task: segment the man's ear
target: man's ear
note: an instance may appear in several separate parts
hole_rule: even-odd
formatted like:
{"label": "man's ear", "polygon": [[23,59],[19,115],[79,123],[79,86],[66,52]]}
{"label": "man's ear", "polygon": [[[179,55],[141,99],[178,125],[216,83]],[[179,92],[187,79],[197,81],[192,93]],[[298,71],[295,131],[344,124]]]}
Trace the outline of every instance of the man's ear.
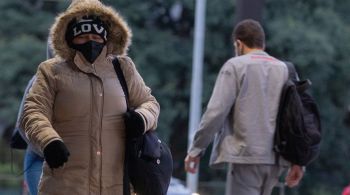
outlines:
{"label": "man's ear", "polygon": [[242,41],[238,39],[236,39],[235,42],[237,47],[241,47],[242,45]]}
{"label": "man's ear", "polygon": [[236,41],[237,47],[241,50],[243,50],[240,52],[243,52],[247,46],[244,44],[245,43],[240,40],[238,38]]}
{"label": "man's ear", "polygon": [[245,53],[246,46],[241,40],[237,39],[237,43],[235,44],[237,44],[237,48],[239,52],[239,55],[244,55]]}

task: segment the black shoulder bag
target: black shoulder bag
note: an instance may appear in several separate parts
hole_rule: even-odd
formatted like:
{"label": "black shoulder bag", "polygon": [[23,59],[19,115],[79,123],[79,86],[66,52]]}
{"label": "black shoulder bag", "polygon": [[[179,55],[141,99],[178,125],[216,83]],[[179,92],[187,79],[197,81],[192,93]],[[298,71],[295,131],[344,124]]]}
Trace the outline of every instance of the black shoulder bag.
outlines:
{"label": "black shoulder bag", "polygon": [[[124,169],[124,195],[129,193],[128,186],[129,188],[129,180],[132,185],[135,193],[142,195],[166,195],[170,182],[173,166],[172,156],[170,150],[167,145],[158,138],[155,131],[149,129],[142,137],[126,140],[126,145]],[[113,61],[113,65],[122,87],[125,94],[127,106],[127,110],[130,110],[129,99],[129,94],[126,81],[120,65],[119,61],[116,57]]]}

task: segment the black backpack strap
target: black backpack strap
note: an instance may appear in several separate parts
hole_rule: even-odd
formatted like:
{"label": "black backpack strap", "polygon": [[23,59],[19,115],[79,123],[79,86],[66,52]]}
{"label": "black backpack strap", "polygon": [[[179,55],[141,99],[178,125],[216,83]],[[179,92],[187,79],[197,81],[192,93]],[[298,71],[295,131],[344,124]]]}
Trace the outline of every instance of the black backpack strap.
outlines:
{"label": "black backpack strap", "polygon": [[[129,110],[129,94],[126,81],[123,73],[121,67],[120,63],[117,57],[112,61],[113,65],[113,66],[118,78],[124,92],[127,106],[127,110]],[[128,147],[126,145],[125,156],[124,165],[123,184],[123,195],[130,195],[130,182],[128,170],[128,163],[127,161],[129,153],[127,150],[128,150]]]}
{"label": "black backpack strap", "polygon": [[[288,69],[288,79],[289,79],[294,83],[298,81],[299,79],[298,75],[295,68],[294,64],[290,62],[286,61],[284,61],[284,62]],[[280,165],[280,162],[279,147],[276,145],[275,144],[273,149],[275,152],[275,163],[276,165]],[[281,142],[280,137],[280,132],[277,130],[275,132],[274,142],[280,143]],[[282,108],[279,108],[279,109],[278,113],[282,112],[280,110]],[[278,116],[279,114],[277,116],[277,121],[279,120]],[[275,124],[278,126],[278,123]],[[276,129],[277,129],[279,129],[277,126]]]}
{"label": "black backpack strap", "polygon": [[120,83],[124,92],[128,110],[129,110],[129,105],[130,107],[129,100],[129,93],[126,80],[124,76],[123,71],[122,71],[120,63],[117,57],[112,61],[114,69],[118,77]]}
{"label": "black backpack strap", "polygon": [[299,80],[299,77],[296,71],[296,69],[293,63],[287,61],[283,62],[285,63],[288,69],[288,75],[291,80],[294,81],[294,82]]}

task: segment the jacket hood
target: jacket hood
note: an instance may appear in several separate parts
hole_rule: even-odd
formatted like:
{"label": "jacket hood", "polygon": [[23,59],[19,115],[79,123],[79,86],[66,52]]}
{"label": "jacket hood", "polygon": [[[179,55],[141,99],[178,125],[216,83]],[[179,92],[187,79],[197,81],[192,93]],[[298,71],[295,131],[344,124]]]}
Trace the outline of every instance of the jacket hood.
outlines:
{"label": "jacket hood", "polygon": [[70,21],[76,18],[79,18],[86,15],[94,15],[99,17],[108,27],[107,32],[108,32],[106,45],[107,47],[107,54],[118,55],[125,55],[131,42],[131,38],[132,34],[130,29],[122,17],[112,7],[103,5],[102,3],[96,0],[74,0],[65,12],[62,13],[57,16],[53,25],[50,30],[51,42],[55,54],[66,60],[71,59],[75,56],[75,50],[69,47],[66,41],[65,36],[67,27]]}

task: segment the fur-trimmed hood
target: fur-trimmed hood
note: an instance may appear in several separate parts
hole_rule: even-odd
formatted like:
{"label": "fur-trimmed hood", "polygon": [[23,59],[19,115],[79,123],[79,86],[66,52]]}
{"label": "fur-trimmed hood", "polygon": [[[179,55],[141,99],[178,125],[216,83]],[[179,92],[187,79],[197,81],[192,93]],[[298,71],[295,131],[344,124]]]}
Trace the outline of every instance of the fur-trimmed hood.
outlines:
{"label": "fur-trimmed hood", "polygon": [[77,18],[87,15],[95,15],[99,17],[108,27],[107,44],[107,54],[118,55],[125,55],[131,42],[131,38],[132,34],[130,29],[122,17],[112,7],[103,5],[102,3],[97,0],[75,0],[71,4],[66,11],[57,16],[55,22],[50,30],[51,42],[55,54],[66,60],[72,59],[75,54],[75,50],[70,48],[67,43],[65,37],[67,27],[70,21]]}

